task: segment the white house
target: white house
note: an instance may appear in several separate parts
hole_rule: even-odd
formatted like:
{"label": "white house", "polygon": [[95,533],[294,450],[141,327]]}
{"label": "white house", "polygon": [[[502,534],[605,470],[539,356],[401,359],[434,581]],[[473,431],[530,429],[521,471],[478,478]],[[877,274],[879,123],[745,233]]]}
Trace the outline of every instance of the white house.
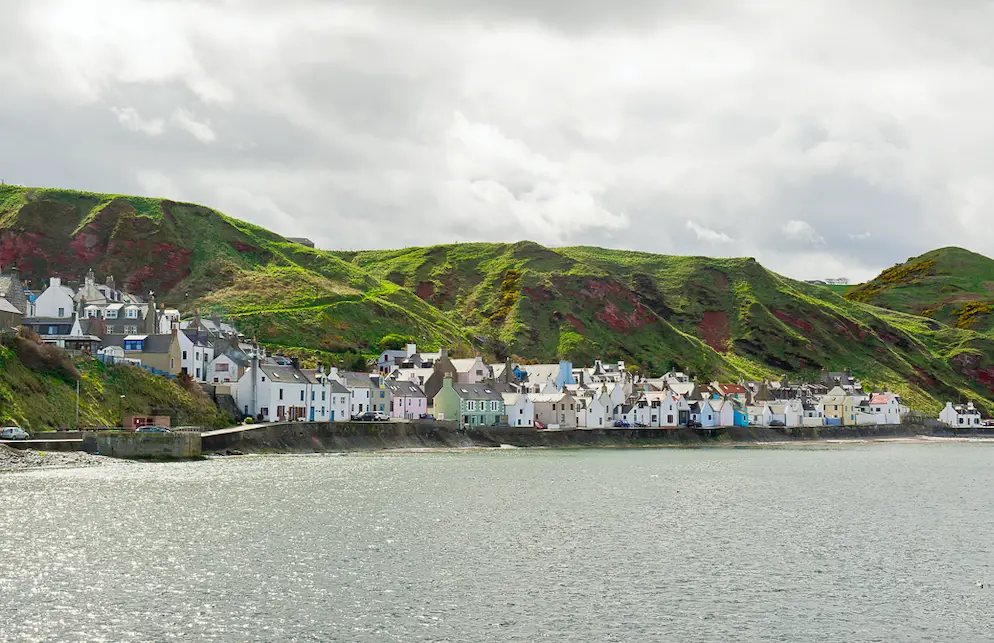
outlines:
{"label": "white house", "polygon": [[218,353],[208,366],[207,377],[207,381],[213,383],[227,383],[239,381],[240,377],[247,365],[247,360],[237,359],[231,355],[224,353]]}
{"label": "white house", "polygon": [[612,409],[613,405],[611,397],[606,386],[602,386],[593,396],[584,398],[584,408],[582,412],[582,417],[578,415],[578,425],[587,428],[604,428],[612,425]]}
{"label": "white house", "polygon": [[527,393],[502,393],[506,413],[508,420],[508,425],[516,427],[533,427],[535,416],[534,403]]}
{"label": "white house", "polygon": [[908,407],[904,406],[899,396],[888,392],[883,393],[875,393],[869,399],[867,404],[869,413],[873,415],[877,424],[900,424],[903,416],[909,412]]}
{"label": "white house", "polygon": [[336,369],[330,369],[329,376],[342,384],[349,392],[350,404],[349,417],[357,416],[369,411],[373,411],[372,400],[374,385],[368,373],[338,373]]}
{"label": "white house", "polygon": [[267,422],[302,419],[307,418],[307,394],[309,387],[309,382],[298,370],[290,366],[260,364],[251,366],[233,388],[236,402],[243,413],[258,420]]}
{"label": "white house", "polygon": [[713,408],[717,422],[714,426],[725,427],[730,427],[735,425],[735,404],[730,400],[712,400],[708,402]]}
{"label": "white house", "polygon": [[[695,416],[695,406],[696,408],[696,417],[692,418],[700,423],[703,428],[720,426],[721,419],[719,414],[712,405],[711,400],[705,400],[691,404],[691,416]],[[721,402],[715,402],[717,405]]]}
{"label": "white house", "polygon": [[74,293],[72,289],[62,284],[60,277],[51,277],[49,285],[35,300],[35,313],[32,317],[59,318],[68,318],[74,316],[75,308]]}
{"label": "white house", "polygon": [[679,426],[680,422],[679,409],[680,411],[680,400],[668,387],[661,391],[652,391],[645,393],[650,402],[650,426],[657,427],[673,428]]}
{"label": "white house", "polygon": [[305,416],[309,421],[332,422],[349,420],[349,392],[347,388],[320,369],[299,370],[301,374],[307,380],[308,386],[305,392]]}
{"label": "white house", "polygon": [[193,330],[182,330],[177,333],[181,350],[181,372],[186,372],[193,380],[207,383],[210,363],[214,360],[214,347],[206,333]]}
{"label": "white house", "polygon": [[939,416],[939,421],[949,426],[956,427],[977,427],[981,426],[981,415],[979,410],[975,408],[974,404],[971,402],[965,405],[954,405],[948,402]]}

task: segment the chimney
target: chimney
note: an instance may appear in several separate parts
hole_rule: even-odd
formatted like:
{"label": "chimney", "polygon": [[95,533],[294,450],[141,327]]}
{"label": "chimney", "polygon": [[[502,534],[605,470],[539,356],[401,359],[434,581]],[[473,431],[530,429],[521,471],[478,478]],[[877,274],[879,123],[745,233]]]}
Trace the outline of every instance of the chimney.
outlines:
{"label": "chimney", "polygon": [[416,344],[406,344],[406,354],[408,358],[412,357],[413,355],[417,353],[417,348]]}
{"label": "chimney", "polygon": [[443,359],[448,357],[447,348],[443,347],[439,349],[439,360]]}
{"label": "chimney", "polygon": [[109,275],[107,276],[106,285],[112,290],[116,290],[115,281],[113,275]]}
{"label": "chimney", "polygon": [[58,277],[51,277],[50,280],[50,287],[57,288],[61,286],[61,279]]}

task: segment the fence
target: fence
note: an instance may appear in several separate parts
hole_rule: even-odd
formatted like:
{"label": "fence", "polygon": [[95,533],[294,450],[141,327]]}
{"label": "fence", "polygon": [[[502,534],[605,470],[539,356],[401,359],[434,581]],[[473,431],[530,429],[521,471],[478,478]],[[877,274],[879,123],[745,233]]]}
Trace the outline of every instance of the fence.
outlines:
{"label": "fence", "polygon": [[175,375],[170,373],[141,363],[141,361],[132,358],[122,357],[116,357],[112,355],[102,354],[93,355],[93,358],[107,365],[115,366],[116,365],[128,365],[137,367],[155,375],[171,379],[175,379]]}

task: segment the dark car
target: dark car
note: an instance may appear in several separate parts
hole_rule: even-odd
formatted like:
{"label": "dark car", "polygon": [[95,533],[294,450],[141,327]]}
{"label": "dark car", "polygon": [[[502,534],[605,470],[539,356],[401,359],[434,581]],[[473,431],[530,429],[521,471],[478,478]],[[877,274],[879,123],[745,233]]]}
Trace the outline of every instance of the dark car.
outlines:
{"label": "dark car", "polygon": [[777,420],[772,420],[768,423],[770,427],[785,427],[785,423],[783,421]]}
{"label": "dark car", "polygon": [[419,419],[424,420],[435,420],[435,417],[431,414],[421,414]]}
{"label": "dark car", "polygon": [[646,428],[649,426],[648,425],[642,422],[635,422],[634,425],[637,428]]}
{"label": "dark car", "polygon": [[695,420],[689,420],[687,423],[687,427],[690,428],[700,428],[703,426],[702,425],[699,421]]}
{"label": "dark car", "polygon": [[364,422],[371,422],[376,421],[376,414],[373,412],[365,412],[358,417],[358,420]]}
{"label": "dark car", "polygon": [[144,433],[170,433],[170,429],[166,427],[157,425],[150,425],[148,426],[142,426],[137,428],[135,432]]}
{"label": "dark car", "polygon": [[615,427],[622,428],[626,428],[630,427],[630,424],[626,421],[622,420],[619,420],[615,421],[613,426]]}

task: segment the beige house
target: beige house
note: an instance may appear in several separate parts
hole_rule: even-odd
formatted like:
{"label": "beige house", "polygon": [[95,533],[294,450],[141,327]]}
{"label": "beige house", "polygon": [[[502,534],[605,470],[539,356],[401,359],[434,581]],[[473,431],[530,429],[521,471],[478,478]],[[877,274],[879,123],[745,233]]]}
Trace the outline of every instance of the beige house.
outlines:
{"label": "beige house", "polygon": [[11,304],[7,299],[0,297],[0,329],[15,328],[19,326],[23,323],[24,317],[23,313]]}
{"label": "beige house", "polygon": [[182,351],[177,336],[177,330],[171,334],[151,335],[109,336],[103,341],[104,353],[110,347],[117,347],[123,350],[123,354],[126,360],[139,363],[143,366],[158,370],[171,375],[177,375],[181,372],[182,364]]}
{"label": "beige house", "polygon": [[851,425],[855,424],[855,412],[852,397],[840,385],[836,385],[827,394],[823,396],[821,402],[824,412],[825,424],[831,424]]}
{"label": "beige house", "polygon": [[578,400],[567,391],[558,393],[539,393],[527,394],[533,405],[536,425],[541,425],[548,428],[577,428]]}

